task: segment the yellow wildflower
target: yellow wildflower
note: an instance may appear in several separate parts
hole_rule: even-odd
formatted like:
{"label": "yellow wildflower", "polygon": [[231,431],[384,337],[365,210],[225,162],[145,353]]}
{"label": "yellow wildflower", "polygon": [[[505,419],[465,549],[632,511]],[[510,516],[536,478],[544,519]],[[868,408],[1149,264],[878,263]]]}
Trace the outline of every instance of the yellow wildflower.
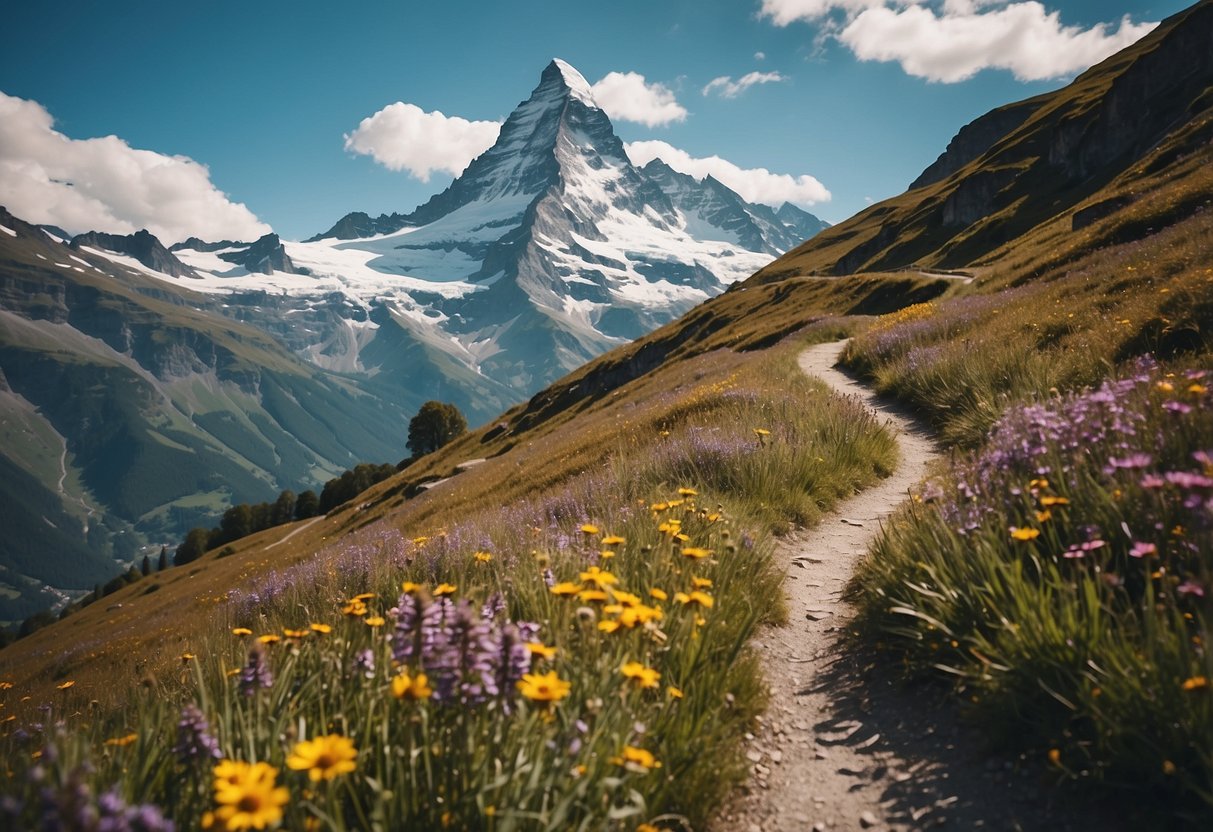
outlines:
{"label": "yellow wildflower", "polygon": [[397,699],[425,700],[429,698],[433,692],[428,683],[428,675],[419,672],[415,677],[410,677],[407,672],[402,672],[393,677],[391,685],[392,695]]}
{"label": "yellow wildflower", "polygon": [[65,690],[70,688],[75,685],[75,680],[69,680],[57,685],[57,689],[61,690]]}
{"label": "yellow wildflower", "polygon": [[598,526],[589,523],[581,525],[580,529],[581,532],[589,536],[594,536],[600,534],[600,530]]}
{"label": "yellow wildflower", "polygon": [[608,535],[601,540],[603,546],[618,546],[626,543],[626,539],[617,535]]}
{"label": "yellow wildflower", "polygon": [[1031,528],[1026,528],[1010,527],[1010,534],[1013,539],[1020,541],[1029,541],[1038,537],[1040,533],[1039,529]]}
{"label": "yellow wildflower", "polygon": [[674,595],[676,601],[685,605],[698,605],[707,608],[711,608],[714,604],[714,599],[709,595],[703,592],[697,590],[690,593],[679,592]]}
{"label": "yellow wildflower", "polygon": [[695,559],[703,559],[712,555],[711,551],[707,549],[696,547],[682,547],[681,552],[684,557]]}
{"label": "yellow wildflower", "polygon": [[1181,686],[1182,690],[1192,692],[1206,690],[1210,689],[1210,682],[1207,677],[1202,675],[1198,676],[1194,676],[1184,681]]}
{"label": "yellow wildflower", "polygon": [[236,627],[231,630],[232,634],[238,636],[243,636],[252,635],[253,631],[251,629],[243,627]]}
{"label": "yellow wildflower", "polygon": [[551,659],[555,657],[558,651],[556,647],[549,646],[545,645],[541,642],[528,642],[525,646],[529,653],[533,656],[545,659]]}
{"label": "yellow wildflower", "polygon": [[694,488],[683,487],[678,489],[678,494],[682,496],[698,496],[698,493]]}
{"label": "yellow wildflower", "polygon": [[654,587],[649,590],[649,595],[655,599],[664,601],[668,599],[668,594],[662,589]]}
{"label": "yellow wildflower", "polygon": [[422,588],[422,585],[418,583],[410,581],[404,581],[401,586],[404,593],[411,594],[415,593]]}
{"label": "yellow wildflower", "polygon": [[624,766],[639,773],[646,773],[662,765],[652,753],[646,750],[628,745],[624,747],[621,755],[611,758],[610,762],[614,764]]}
{"label": "yellow wildflower", "polygon": [[568,696],[572,685],[564,680],[560,679],[555,670],[542,675],[527,673],[517,685],[521,695],[530,700],[543,703],[555,703]]}
{"label": "yellow wildflower", "polygon": [[322,634],[326,634],[331,633],[332,628],[330,625],[322,623],[311,623],[309,628],[313,631]]}
{"label": "yellow wildflower", "polygon": [[436,597],[454,594],[457,590],[457,586],[449,583],[441,583],[434,589],[433,594]]}
{"label": "yellow wildflower", "polygon": [[492,559],[492,554],[484,551],[479,551],[473,554],[474,560],[480,563],[489,563]]}
{"label": "yellow wildflower", "polygon": [[646,689],[659,687],[660,673],[654,669],[634,661],[625,663],[620,670],[626,678],[634,682],[639,688]]}
{"label": "yellow wildflower", "polygon": [[290,799],[288,790],[275,784],[277,770],[263,762],[249,763],[222,760],[215,768],[215,800],[219,805],[212,815],[229,832],[251,829],[263,829],[280,821],[282,817],[282,808]]}
{"label": "yellow wildflower", "polygon": [[272,633],[270,634],[266,634],[259,636],[257,640],[261,643],[266,645],[281,642],[281,636]]}
{"label": "yellow wildflower", "polygon": [[137,741],[138,735],[132,732],[124,736],[105,740],[104,745],[114,747],[125,747]]}
{"label": "yellow wildflower", "polygon": [[385,623],[385,619],[381,616],[372,616],[364,619],[364,623],[368,626],[375,628],[383,626]]}
{"label": "yellow wildflower", "polygon": [[342,735],[332,734],[298,742],[293,748],[285,764],[294,771],[307,771],[311,781],[315,782],[331,780],[342,774],[353,772],[356,768],[357,751],[352,740]]}
{"label": "yellow wildflower", "polygon": [[579,573],[579,578],[582,582],[596,586],[600,589],[618,583],[618,578],[610,572],[602,570],[596,566],[592,566],[586,571]]}

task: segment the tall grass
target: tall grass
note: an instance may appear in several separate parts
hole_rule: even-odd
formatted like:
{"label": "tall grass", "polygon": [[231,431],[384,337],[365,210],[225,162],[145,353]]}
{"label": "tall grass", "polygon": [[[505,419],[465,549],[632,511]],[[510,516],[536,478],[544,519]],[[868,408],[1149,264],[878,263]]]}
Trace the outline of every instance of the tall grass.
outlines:
{"label": "tall grass", "polygon": [[1091,390],[1011,409],[998,421],[983,449],[957,459],[944,477],[929,484],[884,532],[863,564],[853,586],[862,605],[860,625],[900,653],[914,672],[952,677],[987,735],[1047,758],[1059,775],[1170,797],[1148,804],[1160,814],[1208,820],[1213,812],[1213,660],[1208,651],[1213,595],[1213,398],[1204,372],[1175,373],[1143,360],[1128,376]]}
{"label": "tall grass", "polygon": [[760,623],[778,618],[779,577],[770,557],[772,533],[791,519],[802,520],[893,467],[894,440],[855,402],[834,398],[798,374],[791,343],[745,374],[710,374],[645,409],[605,463],[498,508],[481,507],[434,529],[401,528],[383,519],[337,541],[311,559],[231,590],[220,606],[219,624],[196,633],[176,672],[157,678],[114,716],[99,714],[67,684],[37,723],[5,722],[0,748],[12,774],[0,787],[5,822],[18,827],[92,828],[87,818],[170,817],[182,828],[246,829],[260,821],[293,829],[592,829],[677,828],[699,824],[746,770],[736,750],[741,736],[764,704],[765,691],[747,641]]}
{"label": "tall grass", "polygon": [[1145,240],[1090,252],[1055,271],[1027,276],[1018,261],[991,266],[979,286],[962,287],[956,296],[910,307],[882,317],[850,343],[843,362],[873,381],[877,389],[911,403],[933,422],[946,442],[976,448],[1008,405],[1098,383],[1137,356],[1148,354],[1172,360],[1188,355],[1206,355],[1212,347],[1208,293],[1213,274],[1207,267],[1207,251],[1213,236],[1213,221],[1199,214]]}

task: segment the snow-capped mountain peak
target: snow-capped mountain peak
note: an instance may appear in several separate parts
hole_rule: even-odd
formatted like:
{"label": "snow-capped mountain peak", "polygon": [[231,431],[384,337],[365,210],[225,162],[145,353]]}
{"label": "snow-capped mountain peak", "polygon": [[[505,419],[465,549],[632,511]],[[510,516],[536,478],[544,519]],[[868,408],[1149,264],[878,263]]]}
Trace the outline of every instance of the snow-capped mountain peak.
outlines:
{"label": "snow-capped mountain peak", "polygon": [[591,107],[598,108],[591,86],[580,72],[560,58],[554,58],[545,71],[545,76],[554,69],[559,73],[570,95],[576,98]]}
{"label": "snow-capped mountain peak", "polygon": [[753,272],[799,241],[800,212],[750,204],[716,179],[697,180],[658,162],[636,168],[585,78],[566,62],[555,58],[544,70],[535,89],[508,115],[493,146],[472,161],[450,186],[407,215],[349,214],[323,235],[306,242],[281,244],[298,273],[241,274],[230,268],[235,259],[196,245],[176,253],[201,276],[189,282],[192,289],[230,293],[234,306],[242,294],[263,305],[270,296],[309,327],[289,329],[300,354],[326,366],[396,378],[402,386],[416,389],[415,379],[446,379],[447,397],[463,407],[490,383],[493,390],[512,389],[519,399],[611,347],[650,331]]}

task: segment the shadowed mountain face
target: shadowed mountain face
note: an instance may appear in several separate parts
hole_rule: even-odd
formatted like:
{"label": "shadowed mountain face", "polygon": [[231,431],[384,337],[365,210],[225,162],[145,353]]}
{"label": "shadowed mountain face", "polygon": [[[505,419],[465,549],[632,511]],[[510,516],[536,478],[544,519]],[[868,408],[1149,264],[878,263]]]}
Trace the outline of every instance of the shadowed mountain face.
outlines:
{"label": "shadowed mountain face", "polygon": [[1075,230],[1133,202],[1132,179],[1153,173],[1134,167],[1163,143],[1173,145],[1172,156],[1160,157],[1160,165],[1207,145],[1210,137],[1205,121],[1213,106],[1213,5],[1204,1],[1162,23],[1151,35],[1089,70],[1062,90],[996,109],[961,129],[943,154],[915,180],[906,194],[884,201],[827,230],[762,270],[760,280],[774,280],[794,274],[845,274],[918,265],[949,268],[979,263],[1010,241],[1055,218],[1072,213]]}
{"label": "shadowed mountain face", "polygon": [[[0,538],[0,621],[22,617],[45,607],[58,596],[42,591],[44,583],[59,590],[88,589],[112,576],[146,539],[171,541],[191,525],[207,522],[228,503],[265,501],[282,489],[302,490],[364,459],[393,460],[403,457],[408,410],[362,387],[363,382],[327,373],[298,359],[268,334],[226,317],[208,296],[186,293],[150,274],[142,259],[167,267],[166,252],[152,236],[82,235],[66,246],[0,208],[0,312],[0,422],[5,440],[0,455],[0,524],[6,531]],[[126,266],[111,259],[120,250]]]}

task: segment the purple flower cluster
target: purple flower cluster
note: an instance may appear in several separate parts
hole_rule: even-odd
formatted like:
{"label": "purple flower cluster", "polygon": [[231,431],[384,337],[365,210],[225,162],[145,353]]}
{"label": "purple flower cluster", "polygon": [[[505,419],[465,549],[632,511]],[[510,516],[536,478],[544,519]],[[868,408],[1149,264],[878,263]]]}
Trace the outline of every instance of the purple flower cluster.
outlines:
{"label": "purple flower cluster", "polygon": [[178,725],[177,741],[173,751],[182,762],[202,761],[220,759],[223,755],[217,739],[210,733],[210,726],[201,710],[191,702],[183,708]]}
{"label": "purple flower cluster", "polygon": [[245,696],[253,696],[259,689],[273,687],[273,677],[265,651],[260,644],[255,644],[250,650],[247,662],[239,674],[239,690]]}
{"label": "purple flower cluster", "polygon": [[[917,348],[947,340],[954,340],[964,333],[971,330],[1001,308],[1007,308],[1042,290],[1039,286],[1029,285],[994,294],[967,296],[939,303],[937,310],[927,317],[915,318],[887,326],[878,325],[861,338],[861,349],[878,362],[887,363]],[[922,352],[916,360],[920,368],[940,355]]]}
{"label": "purple flower cluster", "polygon": [[1157,430],[1148,432],[1148,393],[1158,371],[1149,361],[1143,361],[1134,375],[1122,380],[1106,382],[1097,389],[1076,394],[1051,402],[1012,408],[995,425],[981,454],[955,468],[957,500],[940,504],[952,525],[963,533],[978,528],[985,519],[1022,507],[1025,484],[1033,478],[1051,478],[1054,487],[1079,488],[1081,477],[1096,459],[1105,474],[1148,466],[1149,449],[1163,441]]}
{"label": "purple flower cluster", "polygon": [[1207,554],[1213,550],[1213,397],[1206,385],[1204,371],[1167,374],[1147,359],[1140,362],[1130,375],[1094,389],[1010,410],[994,427],[984,450],[953,468],[954,485],[950,489],[931,486],[921,494],[924,501],[934,503],[949,526],[963,535],[990,528],[1005,536],[1004,524],[1038,528],[1042,534],[1032,548],[1048,552],[1079,569],[1094,565],[1112,577],[1123,576],[1132,592],[1140,593],[1149,574],[1169,576],[1176,598],[1196,601],[1212,591],[1213,566]]}
{"label": "purple flower cluster", "polygon": [[[40,792],[40,804],[35,817],[27,817],[27,808],[12,801],[7,801],[2,810],[15,824],[12,828],[31,828],[61,832],[174,832],[175,826],[171,820],[166,819],[160,807],[149,804],[130,805],[115,791],[107,791],[95,797],[86,780],[86,770],[77,769],[69,773],[62,786],[44,785]],[[46,780],[46,773],[37,768],[31,773],[36,780]]]}
{"label": "purple flower cluster", "polygon": [[396,621],[392,639],[393,658],[400,664],[413,664],[428,675],[437,701],[475,704],[498,698],[507,704],[523,675],[530,670],[531,658],[526,644],[537,636],[539,625],[527,622],[511,622],[504,618],[504,609],[489,601],[479,613],[469,600],[454,602],[447,598],[430,599],[405,593],[390,613]]}

